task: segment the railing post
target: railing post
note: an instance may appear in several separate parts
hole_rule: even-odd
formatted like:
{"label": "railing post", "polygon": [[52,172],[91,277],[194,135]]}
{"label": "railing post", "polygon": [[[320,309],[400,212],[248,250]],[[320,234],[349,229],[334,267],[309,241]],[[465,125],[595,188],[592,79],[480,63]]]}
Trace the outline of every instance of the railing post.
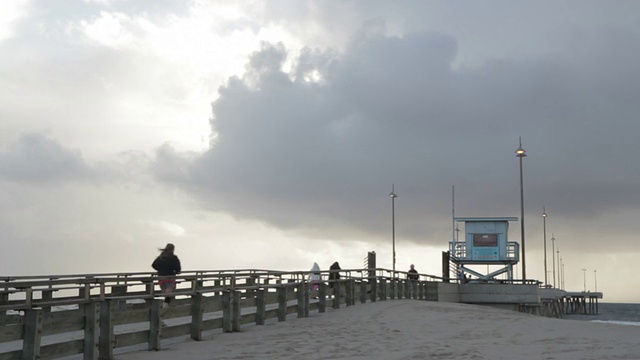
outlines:
{"label": "railing post", "polygon": [[265,298],[265,294],[266,290],[265,289],[261,289],[256,291],[256,325],[264,325],[265,321],[266,307]]}
{"label": "railing post", "polygon": [[345,283],[345,300],[346,306],[350,306],[355,304],[353,297],[354,285],[354,280],[352,279],[348,279]]}
{"label": "railing post", "polygon": [[405,279],[401,282],[403,283],[404,295],[404,299],[411,299],[411,284],[410,280],[406,279]]}
{"label": "railing post", "polygon": [[100,303],[92,300],[91,302],[84,304],[84,313],[85,317],[84,332],[84,343],[83,360],[98,360],[99,347],[100,313]]}
{"label": "railing post", "polygon": [[191,317],[192,317],[190,329],[190,334],[192,339],[198,341],[202,340],[203,318],[203,297],[202,293],[196,293],[191,296]]}
{"label": "railing post", "polygon": [[324,313],[326,310],[326,299],[327,287],[326,283],[322,282],[319,284],[318,297],[318,307],[319,313]]}
{"label": "railing post", "polygon": [[112,322],[112,318],[111,314],[112,308],[112,301],[107,299],[102,302],[100,308],[100,323],[99,352],[99,360],[111,360],[113,357],[113,348],[115,340]]}
{"label": "railing post", "polygon": [[362,304],[366,303],[367,291],[367,283],[363,278],[360,283],[360,301]]}
{"label": "railing post", "polygon": [[393,277],[390,281],[390,294],[389,298],[392,300],[394,300],[396,295],[396,279],[394,278]]}
{"label": "railing post", "polygon": [[287,290],[286,286],[282,286],[277,288],[278,300],[278,320],[279,322],[286,321],[287,309]]}
{"label": "railing post", "polygon": [[232,331],[237,332],[241,331],[240,330],[240,322],[241,318],[240,313],[241,315],[240,302],[240,296],[241,294],[239,290],[233,290],[232,293],[232,314],[233,312],[232,321]]}
{"label": "railing post", "polygon": [[418,281],[418,285],[417,283],[418,289],[418,296],[419,300],[423,300],[425,299],[424,294],[424,282],[422,281]]}
{"label": "railing post", "polygon": [[305,297],[307,297],[304,291],[304,283],[302,282],[296,286],[297,304],[296,309],[297,307],[297,317],[299,318],[303,318],[304,316],[304,310]]}
{"label": "railing post", "polygon": [[158,351],[161,347],[160,341],[161,337],[161,316],[160,312],[162,306],[163,300],[159,299],[155,299],[151,301],[150,314],[150,321],[149,334],[148,349]]}
{"label": "railing post", "polygon": [[40,359],[40,350],[42,331],[42,325],[43,311],[40,309],[25,309],[24,326],[23,346],[22,351],[22,359],[33,360]]}
{"label": "railing post", "polygon": [[[42,300],[45,301],[51,301],[53,298],[53,290],[42,290]],[[51,312],[51,308],[50,306],[47,306],[43,307],[43,312],[47,313]]]}
{"label": "railing post", "polygon": [[310,295],[311,297],[310,288],[310,284],[306,282],[304,284],[303,282],[304,300],[304,317],[309,317],[310,307]]}
{"label": "railing post", "polygon": [[340,307],[340,302],[341,292],[342,282],[338,280],[339,281],[334,282],[333,291],[333,308],[335,309],[339,309]]}
{"label": "railing post", "polygon": [[233,332],[232,328],[231,319],[232,316],[231,311],[231,290],[225,290],[222,295],[223,309],[223,324],[222,328],[223,332]]}
{"label": "railing post", "polygon": [[382,290],[383,284],[381,280],[380,285],[378,283],[377,277],[373,276],[369,277],[370,291],[370,298],[371,302],[376,302],[378,297],[379,297],[378,290],[378,289]]}
{"label": "railing post", "polygon": [[[379,287],[380,289],[380,293],[379,297],[381,301],[386,301],[387,299],[387,282],[385,278],[381,278]],[[375,299],[376,294],[373,294],[373,295]]]}

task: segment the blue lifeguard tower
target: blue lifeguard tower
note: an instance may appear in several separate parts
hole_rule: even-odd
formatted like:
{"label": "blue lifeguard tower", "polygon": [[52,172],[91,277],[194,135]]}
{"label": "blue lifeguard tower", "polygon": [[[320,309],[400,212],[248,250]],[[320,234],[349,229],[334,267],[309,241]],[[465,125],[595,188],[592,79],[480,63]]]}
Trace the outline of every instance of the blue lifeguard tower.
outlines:
{"label": "blue lifeguard tower", "polygon": [[[467,273],[475,276],[482,281],[489,281],[494,280],[496,276],[506,273],[509,280],[513,280],[513,266],[519,262],[519,243],[508,241],[508,229],[510,221],[517,221],[518,217],[461,217],[453,219],[457,222],[464,222],[464,240],[455,239],[450,242],[449,251],[450,260],[456,264],[456,274],[459,279],[466,278]],[[483,274],[476,270],[469,268],[470,265],[503,265],[503,267],[488,274]]]}

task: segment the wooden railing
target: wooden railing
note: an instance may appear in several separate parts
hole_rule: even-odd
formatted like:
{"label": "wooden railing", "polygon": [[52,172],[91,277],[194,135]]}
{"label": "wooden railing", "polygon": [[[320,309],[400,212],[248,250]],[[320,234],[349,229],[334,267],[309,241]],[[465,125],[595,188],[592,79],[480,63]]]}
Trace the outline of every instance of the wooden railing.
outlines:
{"label": "wooden railing", "polygon": [[0,277],[0,359],[50,359],[82,354],[84,359],[112,359],[114,352],[130,346],[145,344],[149,350],[161,350],[163,340],[187,335],[196,340],[201,340],[204,332],[216,330],[226,332],[239,331],[242,324],[262,325],[269,320],[286,321],[289,314],[307,318],[310,311],[325,312],[327,305],[335,309],[369,301],[409,298],[420,300],[437,300],[437,284],[442,278],[423,274],[418,281],[406,280],[406,272],[394,272],[384,269],[356,269],[339,271],[340,280],[329,280],[330,271],[320,271],[321,280],[316,284],[309,281],[310,272],[295,272],[243,269],[244,270],[188,271],[176,277],[177,283],[170,306],[164,308],[162,295],[155,284],[159,278],[150,273],[124,273],[15,277]]}

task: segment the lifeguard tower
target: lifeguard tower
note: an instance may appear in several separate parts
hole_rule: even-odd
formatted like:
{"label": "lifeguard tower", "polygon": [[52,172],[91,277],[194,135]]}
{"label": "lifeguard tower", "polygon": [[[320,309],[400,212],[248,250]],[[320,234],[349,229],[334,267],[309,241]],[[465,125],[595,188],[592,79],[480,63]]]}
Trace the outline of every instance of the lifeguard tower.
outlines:
{"label": "lifeguard tower", "polygon": [[[481,281],[493,281],[496,276],[506,273],[509,280],[513,280],[513,266],[519,262],[519,243],[508,241],[508,227],[510,221],[517,221],[518,217],[481,217],[475,218],[461,217],[453,219],[457,222],[464,222],[464,238],[462,242],[456,239],[450,242],[450,260],[457,265],[455,270],[458,278],[463,279],[468,274],[475,276]],[[468,267],[471,265],[503,265],[503,267],[485,275]]]}

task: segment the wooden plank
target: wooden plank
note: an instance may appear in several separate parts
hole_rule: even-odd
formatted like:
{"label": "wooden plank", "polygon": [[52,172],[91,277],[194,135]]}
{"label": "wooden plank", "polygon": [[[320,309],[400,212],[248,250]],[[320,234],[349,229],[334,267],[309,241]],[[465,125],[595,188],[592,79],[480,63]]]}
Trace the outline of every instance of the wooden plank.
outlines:
{"label": "wooden plank", "polygon": [[279,314],[279,309],[274,309],[270,310],[267,310],[265,313],[265,320],[276,318],[278,318]]}
{"label": "wooden plank", "polygon": [[203,313],[208,313],[215,312],[223,310],[222,297],[222,295],[217,295],[215,296],[208,297],[206,295],[204,298]]}
{"label": "wooden plank", "polygon": [[203,320],[203,331],[205,331],[222,328],[222,318],[215,318],[213,319]]}
{"label": "wooden plank", "polygon": [[43,323],[42,330],[43,336],[64,333],[81,330],[84,328],[84,315],[78,311],[61,311],[59,312],[47,312],[43,317]]}
{"label": "wooden plank", "polygon": [[278,293],[276,292],[269,292],[265,294],[265,302],[268,306],[270,304],[274,304],[278,303]]}
{"label": "wooden plank", "polygon": [[283,287],[279,287],[281,288],[278,288],[278,320],[279,322],[286,321],[287,309],[287,288]]}
{"label": "wooden plank", "polygon": [[21,340],[23,336],[23,332],[24,326],[23,324],[14,324],[12,325],[6,325],[0,327],[0,343],[8,342],[12,341]]}
{"label": "wooden plank", "polygon": [[237,332],[241,331],[240,330],[240,316],[241,312],[240,303],[240,292],[236,290],[232,292],[232,331]]}
{"label": "wooden plank", "polygon": [[163,327],[161,331],[162,333],[162,339],[165,339],[190,335],[190,324],[186,323],[188,324],[182,324],[170,326]]}
{"label": "wooden plank", "polygon": [[203,298],[202,294],[197,294],[191,297],[192,304],[191,309],[191,327],[190,329],[191,339],[198,341],[202,340],[202,333],[203,311]]}
{"label": "wooden plank", "polygon": [[160,341],[161,323],[160,312],[163,300],[156,299],[151,302],[150,315],[150,325],[148,343],[148,350],[160,350]]}
{"label": "wooden plank", "polygon": [[148,322],[150,314],[149,309],[149,305],[147,305],[147,308],[142,310],[135,310],[113,311],[112,316],[112,321],[113,325],[118,325],[135,323],[140,322]]}
{"label": "wooden plank", "polygon": [[191,307],[192,307],[190,303],[186,305],[180,306],[174,306],[173,301],[172,301],[171,305],[163,309],[162,315],[163,319],[168,319],[180,317],[184,317],[191,316]]}
{"label": "wooden plank", "polygon": [[318,309],[319,313],[324,313],[326,310],[326,301],[327,287],[326,283],[322,282],[320,285],[318,293]]}
{"label": "wooden plank", "polygon": [[241,315],[239,323],[242,325],[244,324],[248,324],[255,323],[256,314],[254,313],[247,313],[249,314],[245,314]]}
{"label": "wooden plank", "polygon": [[142,330],[140,331],[132,332],[128,333],[116,334],[115,337],[115,347],[119,348],[123,347],[148,343],[150,335],[149,330]]}
{"label": "wooden plank", "polygon": [[305,292],[304,283],[300,283],[296,288],[297,308],[297,317],[300,318],[304,318],[305,310],[305,306],[304,306],[307,295]]}
{"label": "wooden plank", "polygon": [[340,307],[340,300],[342,292],[342,283],[340,282],[336,282],[335,284],[334,282],[333,295],[334,295],[333,302],[333,309],[339,309]]}
{"label": "wooden plank", "polygon": [[40,309],[30,309],[25,311],[24,336],[22,354],[22,358],[26,360],[35,360],[40,358],[40,352],[42,329],[42,325],[43,311]]}
{"label": "wooden plank", "polygon": [[92,302],[85,305],[85,319],[83,349],[83,360],[97,360],[99,351],[99,331],[100,309],[100,304],[97,302]]}
{"label": "wooden plank", "polygon": [[16,315],[8,315],[1,313],[0,314],[0,326],[22,324],[24,323],[24,319],[23,316],[15,314]]}
{"label": "wooden plank", "polygon": [[256,325],[264,325],[265,317],[266,306],[265,299],[265,291],[266,290],[262,289],[256,291],[256,315],[255,319]]}
{"label": "wooden plank", "polygon": [[60,343],[56,343],[42,346],[40,350],[40,359],[54,359],[83,353],[84,343],[84,339],[79,339]]}
{"label": "wooden plank", "polygon": [[0,360],[18,360],[22,359],[22,350],[16,350],[12,351],[3,353],[0,353]]}
{"label": "wooden plank", "polygon": [[231,292],[229,291],[225,291],[222,296],[223,308],[223,318],[222,316],[223,322],[223,332],[232,332],[232,325]]}
{"label": "wooden plank", "polygon": [[115,346],[116,341],[114,333],[112,318],[112,310],[113,304],[111,300],[105,300],[101,302],[100,311],[100,326],[99,349],[99,359],[105,360],[109,360],[113,358],[113,349]]}

